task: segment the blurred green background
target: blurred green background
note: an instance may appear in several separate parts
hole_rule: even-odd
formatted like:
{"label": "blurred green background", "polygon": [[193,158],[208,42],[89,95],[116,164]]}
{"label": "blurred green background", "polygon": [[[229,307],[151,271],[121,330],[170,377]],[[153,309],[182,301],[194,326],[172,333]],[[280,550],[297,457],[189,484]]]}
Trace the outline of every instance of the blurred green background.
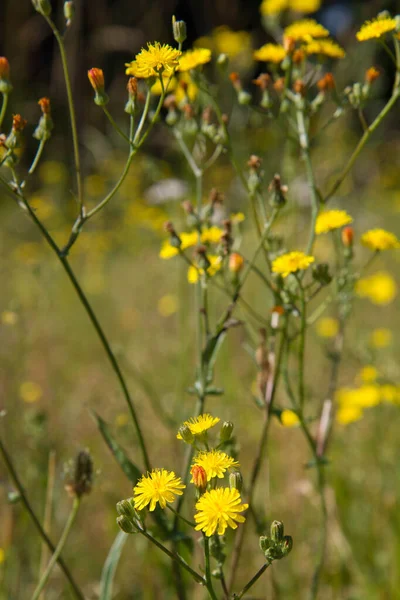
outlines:
{"label": "blurred green background", "polygon": [[[71,503],[64,490],[63,465],[83,447],[91,449],[97,473],[92,494],[84,500],[78,523],[63,553],[88,598],[98,597],[101,568],[117,532],[115,502],[131,494],[131,488],[106,448],[87,409],[94,408],[109,424],[134,461],[139,462],[139,452],[121,393],[100,344],[64,273],[34,226],[1,190],[1,210],[0,403],[2,433],[36,511],[43,513],[49,454],[55,453],[56,473],[52,538],[58,539]],[[153,464],[180,471],[184,449],[171,433],[195,408],[185,389],[193,382],[195,363],[193,289],[186,281],[186,267],[179,260],[161,261],[158,256],[165,221],[170,218],[181,231],[185,226],[180,201],[193,198],[194,184],[167,128],[158,125],[119,193],[99,216],[90,222],[71,252],[71,262],[100,319],[125,372],[150,446]],[[258,72],[250,51],[269,40],[260,23],[258,2],[228,0],[136,2],[101,0],[77,3],[76,19],[66,39],[77,109],[88,206],[101,199],[118,176],[126,158],[124,147],[94,103],[85,72],[92,66],[104,68],[110,101],[109,107],[121,127],[126,128],[124,64],[148,41],[171,42],[170,16],[187,19],[190,42],[207,35],[222,52],[215,29],[224,24],[240,35],[229,39],[232,67],[240,71],[247,86]],[[337,428],[329,454],[328,480],[329,544],[320,597],[324,599],[393,600],[400,597],[399,439],[400,407],[392,402],[366,411],[363,420]],[[30,134],[38,118],[37,99],[46,94],[52,99],[55,131],[29,189],[32,204],[58,242],[66,242],[75,214],[72,173],[72,150],[59,54],[45,22],[33,10],[29,1],[2,0],[0,34],[0,54],[9,57],[14,88],[6,129],[13,113],[21,113],[29,122],[22,165],[29,165],[37,146]],[[310,456],[299,428],[283,428],[277,420],[273,424],[268,458],[256,498],[270,519],[280,518],[296,543],[289,558],[273,566],[275,585],[269,572],[254,589],[253,598],[306,598],[318,542],[319,508],[311,471],[304,468]],[[400,205],[399,104],[373,138],[332,204],[354,216],[356,236],[371,227],[384,227],[398,233]],[[223,96],[223,109],[229,113],[238,162],[243,165],[252,152],[262,156],[266,182],[278,171],[290,188],[288,205],[276,229],[295,248],[303,242],[309,221],[307,184],[297,150],[283,140],[275,123],[263,124],[236,106],[229,86]],[[209,400],[208,411],[235,424],[244,478],[250,469],[261,424],[252,391],[257,370],[246,348],[256,342],[243,327],[230,331],[216,369],[216,384],[225,388],[225,396]],[[340,383],[343,387],[358,384],[360,368],[373,363],[382,379],[399,385],[397,286],[388,302],[379,305],[366,298],[358,299],[348,330]],[[317,16],[322,23],[337,27],[336,35],[348,56],[334,68],[339,87],[362,80],[366,67],[380,65],[381,73],[365,115],[370,121],[390,92],[394,72],[378,43],[356,44],[354,34],[361,22],[385,8],[396,8],[397,2],[324,2]],[[42,544],[21,505],[8,503],[7,494],[14,489],[2,464],[0,468],[0,600],[29,598],[37,577]],[[145,539],[129,538],[118,570],[115,599],[174,598],[168,586],[170,565]],[[343,165],[362,132],[355,115],[350,114],[333,126],[313,150],[318,179],[324,184]],[[249,216],[242,226],[244,255],[250,256],[256,242],[245,194],[224,156],[206,176],[205,196],[214,185],[224,191],[226,213],[241,211]],[[317,323],[309,333],[306,380],[310,402],[310,415],[316,414],[326,392],[329,340]],[[261,562],[256,538],[248,527],[245,560],[237,582],[244,584]],[[273,304],[256,279],[250,279],[246,297],[266,320]],[[399,258],[385,255],[374,262],[369,274],[387,272],[396,279]],[[55,569],[46,599],[69,598],[62,574]],[[386,327],[393,332],[391,345],[378,350],[370,345],[372,331]],[[330,242],[324,239],[317,243],[318,259],[330,260]],[[215,316],[227,301],[217,292],[212,304]],[[282,389],[276,401],[281,408],[289,406]],[[368,252],[358,250],[357,263],[364,263]],[[190,598],[202,598],[202,591],[196,588]],[[315,129],[325,121],[322,116],[315,119]],[[62,15],[61,1],[53,7]],[[212,79],[216,74],[211,66],[207,73]],[[249,318],[253,331],[260,325]]]}

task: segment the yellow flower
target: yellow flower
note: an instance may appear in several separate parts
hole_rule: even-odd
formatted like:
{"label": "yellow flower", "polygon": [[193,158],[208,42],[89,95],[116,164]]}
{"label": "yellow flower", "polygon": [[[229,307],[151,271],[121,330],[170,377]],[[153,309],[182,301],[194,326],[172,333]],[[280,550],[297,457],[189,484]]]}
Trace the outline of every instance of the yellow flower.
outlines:
{"label": "yellow flower", "polygon": [[[198,88],[191,78],[188,72],[183,72],[179,78],[178,84],[174,92],[175,98],[178,105],[185,101],[187,96],[192,103],[196,99],[198,92]],[[184,87],[186,87],[186,91],[185,93],[184,88],[181,84],[181,81],[188,85]]]}
{"label": "yellow flower", "polygon": [[129,415],[126,413],[120,413],[116,415],[115,419],[115,423],[116,427],[122,427],[126,426],[129,422]]}
{"label": "yellow flower", "polygon": [[378,328],[373,330],[370,337],[370,346],[377,348],[384,348],[388,346],[392,343],[393,336],[391,331],[386,328]]}
{"label": "yellow flower", "polygon": [[214,43],[215,43],[217,53],[222,53],[226,54],[230,57],[233,58],[244,52],[248,51],[251,47],[251,34],[246,31],[232,31],[226,26],[221,26],[216,28],[213,32]]}
{"label": "yellow flower", "polygon": [[150,473],[142,476],[137,485],[133,488],[134,496],[134,505],[136,509],[141,510],[150,504],[149,510],[153,512],[158,502],[163,510],[167,503],[173,502],[176,495],[183,495],[182,490],[186,487],[182,482],[181,478],[176,476],[174,472],[163,469],[153,469]]}
{"label": "yellow flower", "polygon": [[248,504],[241,504],[241,498],[237,489],[223,488],[219,488],[205,492],[200,498],[196,504],[197,512],[194,517],[197,524],[195,528],[198,531],[204,531],[208,537],[216,533],[223,535],[228,525],[233,529],[237,529],[238,523],[243,523],[245,519],[240,513],[248,508]]}
{"label": "yellow flower", "polygon": [[350,407],[369,408],[377,405],[380,401],[380,397],[379,386],[372,384],[365,384],[357,388],[343,388],[339,390],[336,395],[336,399],[341,407]]}
{"label": "yellow flower", "polygon": [[[167,75],[163,75],[162,79],[163,83],[164,91],[171,92],[175,90],[177,85],[177,81],[175,77],[171,78]],[[157,96],[161,96],[163,89],[159,77],[151,88],[151,93]]]}
{"label": "yellow flower", "polygon": [[361,239],[361,243],[372,250],[379,251],[391,249],[396,249],[400,248],[400,242],[394,234],[383,229],[374,229],[368,231],[362,235]]}
{"label": "yellow flower", "polygon": [[288,0],[264,0],[260,6],[260,11],[262,15],[272,15],[277,14],[288,8]]}
{"label": "yellow flower", "polygon": [[[179,235],[181,242],[180,250],[184,250],[197,244],[199,240],[198,232],[194,231],[192,232],[183,232]],[[162,245],[159,255],[160,258],[164,259],[168,259],[173,257],[179,254],[179,249],[171,245],[170,240],[165,240]]]}
{"label": "yellow flower", "polygon": [[337,43],[330,39],[324,40],[312,40],[307,43],[303,48],[307,55],[318,54],[330,57],[331,58],[344,58],[346,54],[343,48],[340,47]]}
{"label": "yellow flower", "polygon": [[283,277],[287,277],[289,274],[297,272],[299,270],[305,270],[315,261],[315,257],[309,256],[302,252],[294,251],[280,256],[273,261],[272,265],[272,269],[273,273],[281,274]]}
{"label": "yellow flower", "polygon": [[367,298],[377,305],[386,305],[391,303],[397,295],[397,288],[396,283],[390,273],[384,271],[380,271],[370,276],[361,279],[356,283],[355,290],[358,296]]}
{"label": "yellow flower", "polygon": [[395,385],[389,384],[385,384],[379,387],[380,392],[382,402],[388,402],[394,404],[400,404],[400,387]]}
{"label": "yellow flower", "polygon": [[349,215],[343,210],[330,210],[321,213],[318,215],[315,227],[315,232],[317,235],[328,232],[332,230],[340,228],[352,222],[353,222],[353,218]]}
{"label": "yellow flower", "polygon": [[346,425],[361,419],[363,416],[363,412],[362,408],[355,406],[349,406],[347,407],[340,407],[336,414],[336,421],[342,425]]}
{"label": "yellow flower", "polygon": [[[207,481],[215,477],[222,478],[227,469],[234,467],[240,467],[239,463],[222,451],[216,450],[206,452],[202,452],[197,455],[192,466],[202,466],[206,472],[207,477]],[[191,482],[193,483],[193,478]]]}
{"label": "yellow flower", "polygon": [[321,5],[321,0],[289,0],[289,7],[293,10],[298,12],[307,13],[313,13],[317,11]]}
{"label": "yellow flower", "polygon": [[211,50],[207,48],[194,48],[196,49],[186,51],[182,55],[179,60],[178,71],[188,71],[206,63],[210,62],[211,58]]}
{"label": "yellow flower", "polygon": [[41,386],[35,382],[31,381],[27,381],[22,383],[19,390],[20,396],[24,402],[29,403],[34,403],[38,401],[42,397],[43,393]]}
{"label": "yellow flower", "polygon": [[[221,268],[222,264],[222,257],[215,255],[207,255],[207,258],[211,265],[207,269],[207,274],[211,277],[215,275]],[[193,265],[189,267],[187,275],[188,282],[192,284],[197,283],[200,275],[204,274],[204,270],[202,268],[198,268]]]}
{"label": "yellow flower", "polygon": [[203,231],[201,235],[201,242],[204,243],[212,243],[216,244],[219,243],[224,232],[224,230],[216,226],[212,226],[211,228],[205,229]]}
{"label": "yellow flower", "polygon": [[18,321],[18,314],[15,312],[8,310],[6,310],[1,313],[1,321],[3,324],[12,326],[15,325]]}
{"label": "yellow flower", "polygon": [[[209,429],[215,426],[220,420],[218,417],[212,417],[210,414],[206,413],[197,417],[193,417],[181,424],[188,427],[193,435],[200,435],[204,433]],[[180,433],[177,434],[177,439],[183,439]]]}
{"label": "yellow flower", "polygon": [[310,40],[314,38],[321,38],[329,36],[329,31],[319,23],[313,19],[304,19],[295,22],[290,25],[284,29],[284,37],[288,37],[295,40]]}
{"label": "yellow flower", "polygon": [[300,421],[298,416],[294,411],[285,409],[287,410],[283,410],[280,416],[280,420],[283,426],[288,427],[292,427],[299,424]]}
{"label": "yellow flower", "polygon": [[364,41],[369,40],[375,38],[379,38],[388,32],[396,30],[396,21],[394,18],[386,17],[378,17],[370,21],[366,21],[361,28],[356,34],[358,41]]}
{"label": "yellow flower", "polygon": [[372,365],[367,365],[362,368],[358,374],[357,379],[364,383],[372,383],[376,380],[378,376],[378,372],[376,368]]}
{"label": "yellow flower", "polygon": [[157,308],[160,315],[164,317],[168,317],[177,312],[178,308],[178,298],[176,295],[168,294],[161,297],[158,302]]}
{"label": "yellow flower", "polygon": [[244,221],[246,217],[245,216],[242,212],[237,212],[239,213],[233,213],[230,215],[230,219],[233,225],[234,224],[238,224]]}
{"label": "yellow flower", "polygon": [[286,52],[283,46],[276,44],[268,43],[253,52],[253,56],[254,60],[264,62],[280,63],[286,57]]}
{"label": "yellow flower", "polygon": [[0,566],[3,562],[4,564],[5,558],[5,551],[4,549],[0,547]]}
{"label": "yellow flower", "polygon": [[130,63],[126,63],[126,74],[140,78],[147,78],[157,76],[162,73],[172,74],[173,70],[178,66],[180,57],[182,53],[167,44],[161,45],[158,41],[152,44],[150,42],[147,49],[142,48],[141,52],[137,54],[135,60]]}
{"label": "yellow flower", "polygon": [[316,329],[317,333],[320,337],[327,338],[331,338],[336,336],[339,330],[339,325],[338,320],[331,317],[326,317],[318,320],[316,325]]}

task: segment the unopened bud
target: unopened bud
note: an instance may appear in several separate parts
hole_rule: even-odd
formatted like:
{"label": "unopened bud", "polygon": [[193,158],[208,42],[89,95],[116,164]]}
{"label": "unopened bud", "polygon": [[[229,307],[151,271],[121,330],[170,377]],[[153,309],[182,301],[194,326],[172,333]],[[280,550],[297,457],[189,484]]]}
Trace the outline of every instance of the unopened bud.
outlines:
{"label": "unopened bud", "polygon": [[187,32],[186,23],[183,21],[177,21],[174,15],[172,18],[172,22],[173,36],[175,41],[180,44],[184,42],[186,40],[187,36]]}
{"label": "unopened bud", "polygon": [[259,544],[261,551],[265,553],[266,552],[269,550],[272,545],[272,541],[269,537],[265,536],[260,536],[259,540]]}
{"label": "unopened bud", "polygon": [[278,94],[282,93],[285,88],[285,82],[284,78],[279,78],[274,82],[273,86],[275,90]]}
{"label": "unopened bud", "polygon": [[107,104],[109,100],[104,88],[105,86],[104,75],[102,69],[97,68],[93,68],[88,71],[88,78],[92,87],[95,91],[95,95],[94,102],[99,106],[103,106]]}
{"label": "unopened bud", "polygon": [[8,150],[12,150],[21,146],[22,136],[22,132],[28,122],[20,116],[22,115],[16,114],[18,115],[13,115],[13,119],[11,131],[4,143],[4,144]]}
{"label": "unopened bud", "polygon": [[281,545],[282,552],[284,556],[287,556],[291,551],[293,547],[293,540],[291,536],[284,536],[283,541]]}
{"label": "unopened bud", "polygon": [[183,425],[179,428],[178,432],[178,436],[183,439],[183,441],[187,443],[188,444],[193,444],[193,443],[195,439],[194,435],[188,425]]}
{"label": "unopened bud", "polygon": [[374,82],[378,77],[379,79],[380,74],[379,70],[376,67],[372,66],[366,72],[365,77],[365,81],[370,84]]}
{"label": "unopened bud", "polygon": [[332,73],[327,73],[317,82],[317,86],[320,91],[325,92],[335,89],[335,81],[334,77]]}
{"label": "unopened bud", "polygon": [[296,46],[296,40],[293,38],[289,36],[284,36],[283,43],[284,48],[287,54],[291,55],[294,51]]}
{"label": "unopened bud", "polygon": [[342,229],[341,239],[342,237],[342,242],[345,247],[352,247],[353,245],[354,235],[354,231],[353,227],[349,226],[347,226]]}
{"label": "unopened bud", "polygon": [[274,543],[278,543],[282,541],[284,536],[284,526],[282,522],[276,520],[274,521],[273,521],[271,525],[270,532],[271,538]]}
{"label": "unopened bud", "polygon": [[286,203],[286,194],[289,188],[285,185],[282,185],[281,178],[279,174],[275,174],[273,179],[269,185],[268,189],[272,194],[270,202],[272,206],[279,207]]}
{"label": "unopened bud", "polygon": [[239,74],[238,72],[232,72],[229,74],[229,78],[232,83],[233,86],[238,93],[242,88],[242,85]]}
{"label": "unopened bud", "polygon": [[220,438],[221,442],[227,442],[231,437],[234,428],[234,424],[233,423],[229,421],[225,421],[222,426],[221,430],[220,431]]}
{"label": "unopened bud", "polygon": [[305,83],[300,79],[298,79],[294,82],[293,87],[294,92],[298,94],[303,97],[306,95],[306,91],[307,89]]}
{"label": "unopened bud", "polygon": [[318,282],[322,285],[328,285],[332,281],[332,277],[329,272],[329,265],[325,263],[322,263],[315,266],[312,271],[312,275],[314,280]]}
{"label": "unopened bud", "polygon": [[244,259],[242,255],[238,253],[235,252],[230,255],[229,260],[228,267],[230,272],[235,274],[239,273],[242,269],[244,265]]}
{"label": "unopened bud", "polygon": [[230,489],[236,489],[239,493],[242,491],[243,485],[243,478],[240,472],[238,471],[234,471],[229,474],[229,483]]}
{"label": "unopened bud", "polygon": [[134,507],[133,497],[128,499],[124,499],[118,502],[116,506],[117,512],[119,516],[125,516],[131,520],[133,519],[137,519],[139,515],[137,511]]}
{"label": "unopened bud", "polygon": [[46,96],[37,101],[42,111],[42,116],[39,121],[38,125],[34,132],[33,137],[39,140],[46,140],[50,138],[52,130],[54,126],[51,116],[51,106],[50,101]]}
{"label": "unopened bud", "polygon": [[9,78],[10,76],[10,67],[8,59],[5,57],[0,57],[0,93],[5,94],[10,94],[13,88]]}
{"label": "unopened bud", "polygon": [[191,469],[192,479],[194,484],[198,490],[202,493],[206,492],[207,484],[207,474],[205,470],[202,466],[198,465],[194,465]]}
{"label": "unopened bud", "polygon": [[217,65],[221,68],[225,68],[228,66],[229,62],[229,57],[227,54],[223,53],[222,53],[218,55],[217,60]]}
{"label": "unopened bud", "polygon": [[244,90],[240,90],[238,94],[238,103],[241,105],[247,105],[251,103],[252,97],[250,93]]}
{"label": "unopened bud", "polygon": [[52,8],[49,0],[32,0],[32,3],[36,11],[43,15],[44,16],[48,16],[51,14]]}
{"label": "unopened bud", "polygon": [[74,2],[72,0],[64,2],[64,7],[63,9],[67,27],[69,27],[71,24],[75,14],[75,6]]}
{"label": "unopened bud", "polygon": [[137,532],[137,529],[129,518],[124,515],[122,515],[117,518],[117,523],[121,530],[128,534],[132,534]]}
{"label": "unopened bud", "polygon": [[134,77],[130,77],[127,84],[128,100],[125,106],[124,110],[127,114],[134,115],[136,110],[137,95],[138,87],[138,80]]}

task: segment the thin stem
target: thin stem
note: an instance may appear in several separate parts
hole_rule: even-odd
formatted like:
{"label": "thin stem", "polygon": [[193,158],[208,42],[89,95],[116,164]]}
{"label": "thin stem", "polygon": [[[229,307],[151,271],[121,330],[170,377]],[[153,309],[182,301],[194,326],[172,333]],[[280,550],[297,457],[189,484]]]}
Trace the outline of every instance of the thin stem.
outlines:
{"label": "thin stem", "polygon": [[46,141],[45,139],[41,139],[35,156],[33,161],[28,171],[29,175],[33,174],[39,162],[45,146]]}
{"label": "thin stem", "polygon": [[270,565],[271,563],[268,562],[262,566],[253,577],[244,587],[239,594],[234,594],[233,598],[235,599],[233,600],[240,600],[249,589],[253,586],[266,570]]}
{"label": "thin stem", "polygon": [[79,213],[83,218],[84,212],[83,191],[81,169],[79,147],[79,140],[76,121],[75,109],[67,60],[63,38],[51,18],[45,15],[44,17],[51,28],[58,44],[61,58],[64,77],[67,94],[68,103],[71,126],[73,146],[75,168],[77,184],[78,200]]}
{"label": "thin stem", "polygon": [[[55,471],[56,464],[55,463],[55,451],[51,450],[49,455],[46,494],[45,508],[44,512],[43,527],[46,533],[50,534],[52,516],[53,500],[54,493]],[[44,573],[46,564],[48,559],[48,549],[47,547],[43,542],[41,552],[39,573],[40,577]],[[44,591],[41,595],[40,600],[44,600],[45,596]]]}
{"label": "thin stem", "polygon": [[188,525],[193,528],[197,525],[194,522],[190,521],[177,512],[171,505],[167,504],[167,508]]}
{"label": "thin stem", "polygon": [[306,310],[305,293],[303,288],[299,279],[298,280],[298,286],[300,297],[300,316],[301,320],[300,329],[300,336],[298,352],[298,393],[300,409],[302,412],[304,405],[305,397],[304,368],[306,333],[307,318],[306,317]]}
{"label": "thin stem", "polygon": [[2,105],[0,113],[0,129],[1,127],[6,114],[8,102],[9,94],[7,93],[3,93],[2,96],[3,96],[2,101]]}
{"label": "thin stem", "polygon": [[132,142],[129,138],[120,128],[115,121],[108,109],[103,104],[102,108],[110,123],[117,133],[126,141],[127,141],[131,146]]}
{"label": "thin stem", "polygon": [[32,597],[32,600],[38,600],[41,593],[47,583],[52,571],[65,544],[75,521],[80,505],[80,498],[75,497],[71,511],[63,532],[61,536],[58,544],[53,554],[45,571],[42,576]]}
{"label": "thin stem", "polygon": [[325,494],[325,483],[324,466],[318,459],[316,464],[317,468],[317,485],[320,498],[321,510],[321,533],[319,545],[319,555],[317,565],[312,580],[310,595],[310,600],[315,600],[317,597],[321,574],[324,562],[325,556],[327,537],[327,533],[328,515]]}
{"label": "thin stem", "polygon": [[135,147],[138,145],[141,133],[145,123],[148,113],[150,105],[151,95],[150,89],[149,89],[146,96],[145,103],[143,110],[133,141],[133,143]]}
{"label": "thin stem", "polygon": [[212,585],[212,580],[210,564],[209,538],[203,533],[204,546],[205,562],[205,568],[206,584],[210,597],[214,600],[218,600]]}
{"label": "thin stem", "polygon": [[[50,552],[54,553],[56,549],[44,530],[41,525],[30,503],[27,495],[17,473],[9,454],[0,437],[0,451],[12,479],[19,493],[20,499],[28,513],[32,521],[43,541],[49,548]],[[86,600],[73,578],[67,566],[61,556],[57,556],[57,561],[73,590],[76,598],[80,600]]]}

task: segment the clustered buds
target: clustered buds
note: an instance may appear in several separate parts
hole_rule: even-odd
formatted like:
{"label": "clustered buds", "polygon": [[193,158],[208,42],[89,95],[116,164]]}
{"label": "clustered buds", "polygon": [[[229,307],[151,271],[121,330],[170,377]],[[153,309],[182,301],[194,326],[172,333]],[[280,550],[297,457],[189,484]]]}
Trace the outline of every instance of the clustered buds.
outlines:
{"label": "clustered buds", "polygon": [[88,72],[88,78],[92,87],[95,92],[94,102],[99,106],[105,106],[109,100],[108,96],[105,92],[105,86],[104,75],[102,70],[98,68],[91,68]]}
{"label": "clustered buds", "polygon": [[133,497],[119,501],[116,506],[117,512],[119,516],[117,518],[117,523],[121,530],[129,534],[137,533],[139,529],[140,530],[144,530],[144,524],[141,516],[139,512],[135,509]]}
{"label": "clustered buds", "polygon": [[93,476],[93,463],[91,455],[87,450],[84,450],[79,452],[73,464],[67,465],[66,471],[69,476],[69,479],[64,487],[70,495],[74,497],[75,496],[79,498],[85,494],[89,494],[92,488]]}
{"label": "clustered buds", "polygon": [[292,549],[293,545],[292,537],[284,534],[284,526],[282,522],[278,521],[273,521],[270,530],[270,537],[262,536],[259,539],[260,548],[268,562],[271,563],[275,560],[279,560],[287,556]]}
{"label": "clustered buds", "polygon": [[54,126],[51,116],[51,109],[50,100],[46,97],[42,97],[38,102],[42,112],[42,115],[39,121],[38,125],[33,134],[36,139],[45,141],[50,138],[52,130]]}
{"label": "clustered buds", "polygon": [[0,93],[4,94],[8,94],[13,90],[12,85],[10,81],[10,67],[8,59],[5,57],[0,57]]}
{"label": "clustered buds", "polygon": [[221,430],[220,431],[220,439],[222,443],[226,442],[230,440],[233,432],[234,427],[233,423],[229,421],[225,421],[222,426]]}

